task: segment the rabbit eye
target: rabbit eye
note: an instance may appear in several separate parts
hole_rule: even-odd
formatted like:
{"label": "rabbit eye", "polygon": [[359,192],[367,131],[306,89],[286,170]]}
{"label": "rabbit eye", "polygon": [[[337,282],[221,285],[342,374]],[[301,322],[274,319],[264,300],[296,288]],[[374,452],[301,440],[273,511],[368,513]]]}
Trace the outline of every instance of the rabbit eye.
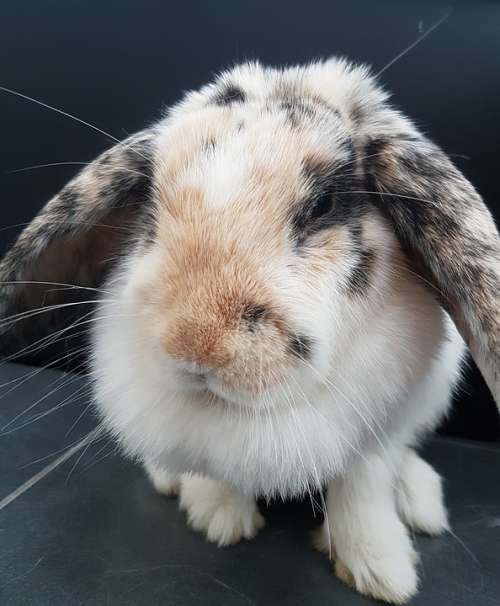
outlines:
{"label": "rabbit eye", "polygon": [[304,169],[305,182],[307,189],[303,198],[296,201],[291,217],[291,230],[293,244],[299,248],[314,234],[340,224],[344,225],[364,213],[369,201],[368,197],[356,190],[365,189],[358,182],[360,177],[348,174],[341,174],[336,166],[327,165],[323,166],[314,165]]}
{"label": "rabbit eye", "polygon": [[312,209],[309,216],[309,221],[313,221],[321,217],[331,211],[333,207],[333,196],[331,192],[324,192],[314,203]]}
{"label": "rabbit eye", "polygon": [[334,197],[332,192],[328,190],[304,204],[296,211],[292,221],[294,234],[301,242],[309,234],[325,226],[325,216],[329,214],[333,211],[334,203]]}

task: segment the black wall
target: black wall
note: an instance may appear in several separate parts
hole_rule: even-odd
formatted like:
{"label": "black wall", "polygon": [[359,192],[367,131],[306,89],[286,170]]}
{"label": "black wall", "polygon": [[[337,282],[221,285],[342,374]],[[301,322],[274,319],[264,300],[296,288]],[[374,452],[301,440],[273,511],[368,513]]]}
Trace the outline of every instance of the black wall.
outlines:
{"label": "black wall", "polygon": [[[240,60],[255,58],[274,64],[288,64],[328,55],[345,55],[354,60],[368,62],[378,71],[449,9],[450,3],[416,1],[412,2],[287,0],[171,2],[130,0],[87,2],[26,0],[22,2],[4,2],[0,8],[0,84],[36,98],[83,118],[120,138],[158,117],[163,106],[177,100],[183,90],[204,84],[213,72]],[[453,13],[444,24],[383,74],[382,80],[394,94],[394,101],[450,154],[483,195],[493,212],[499,217],[500,184],[498,164],[500,73],[500,3],[473,1],[455,3]],[[26,166],[56,162],[86,162],[110,145],[104,136],[51,111],[5,93],[0,93],[1,144],[0,149],[0,252],[13,240],[20,228],[10,226],[26,222],[78,169],[74,166],[51,167],[15,173],[9,172]],[[451,434],[483,439],[496,439],[500,430],[495,408],[476,370],[472,369],[445,430]]]}

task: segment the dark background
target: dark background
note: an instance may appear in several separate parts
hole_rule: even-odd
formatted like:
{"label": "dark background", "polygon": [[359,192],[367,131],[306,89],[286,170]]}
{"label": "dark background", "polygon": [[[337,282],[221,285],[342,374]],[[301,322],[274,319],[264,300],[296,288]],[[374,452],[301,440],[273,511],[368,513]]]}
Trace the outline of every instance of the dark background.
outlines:
{"label": "dark background", "polygon": [[[204,84],[215,71],[251,57],[271,64],[289,64],[336,54],[372,64],[377,72],[449,9],[450,3],[413,1],[384,2],[380,1],[259,0],[254,2],[214,1],[197,2],[133,1],[85,2],[27,0],[23,2],[3,2],[0,11],[0,84],[63,109],[121,138],[159,117],[162,107],[177,100],[183,91]],[[500,3],[474,0],[454,3],[450,18],[381,76],[397,104],[448,152],[476,186],[499,221],[500,184],[498,163],[500,76]],[[14,173],[10,172],[27,166],[58,162],[87,162],[110,145],[107,139],[83,125],[22,99],[0,92],[1,143],[0,148],[0,252],[4,251],[20,230],[16,225],[29,221],[38,209],[79,169],[75,166],[49,167]],[[499,438],[499,420],[487,389],[472,364],[444,432],[476,439],[494,440]]]}

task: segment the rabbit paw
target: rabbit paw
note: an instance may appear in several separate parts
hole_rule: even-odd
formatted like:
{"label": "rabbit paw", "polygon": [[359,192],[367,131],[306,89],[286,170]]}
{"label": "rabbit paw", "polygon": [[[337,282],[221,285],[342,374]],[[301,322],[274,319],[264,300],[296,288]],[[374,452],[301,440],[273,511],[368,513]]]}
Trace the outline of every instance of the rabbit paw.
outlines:
{"label": "rabbit paw", "polygon": [[337,544],[337,557],[334,568],[337,577],[363,594],[373,598],[394,604],[404,604],[417,592],[418,580],[416,566],[418,559],[406,530],[397,518],[380,516],[376,525],[369,525],[355,529],[349,542],[343,542],[341,550]]}
{"label": "rabbit paw", "polygon": [[258,511],[256,503],[253,498],[239,494],[227,485],[199,475],[182,475],[180,491],[180,508],[186,511],[189,523],[194,529],[205,533],[208,540],[222,546],[237,543],[241,538],[252,539],[264,525],[264,519]]}
{"label": "rabbit paw", "polygon": [[175,474],[169,473],[166,469],[158,467],[148,463],[145,466],[146,471],[156,491],[161,494],[168,496],[174,496],[178,495],[180,486],[179,476]]}
{"label": "rabbit paw", "polygon": [[415,451],[408,449],[402,465],[396,497],[399,514],[404,522],[415,531],[431,535],[440,535],[449,529],[448,515],[444,503],[441,477],[431,466],[417,455]]}

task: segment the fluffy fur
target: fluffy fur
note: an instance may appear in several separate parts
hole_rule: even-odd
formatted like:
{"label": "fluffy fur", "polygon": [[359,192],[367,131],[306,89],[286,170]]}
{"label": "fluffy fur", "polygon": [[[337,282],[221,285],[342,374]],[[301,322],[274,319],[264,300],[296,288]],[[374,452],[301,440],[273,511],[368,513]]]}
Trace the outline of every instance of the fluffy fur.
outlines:
{"label": "fluffy fur", "polygon": [[[77,217],[130,224],[133,237],[106,240],[106,256],[93,254],[84,265],[89,286],[105,275],[105,295],[97,306],[91,339],[96,401],[103,421],[128,454],[144,463],[158,491],[179,495],[190,524],[221,546],[254,535],[264,523],[254,501],[258,496],[288,498],[328,486],[326,519],[315,543],[334,557],[337,576],[365,594],[399,604],[412,597],[417,587],[416,556],[406,527],[435,535],[448,529],[440,478],[413,450],[422,435],[434,427],[447,410],[463,356],[465,338],[498,400],[500,248],[495,223],[476,192],[445,155],[387,103],[388,95],[373,81],[367,69],[336,60],[281,70],[246,64],[221,75],[214,83],[188,95],[155,126],[106,153],[55,198],[24,233],[0,267],[3,278],[50,280],[53,270],[47,262],[68,235],[93,243],[83,227],[53,227],[68,217],[68,206]],[[38,299],[26,289],[3,289],[3,310],[27,310]],[[70,281],[71,263],[59,265],[59,282]]]}

